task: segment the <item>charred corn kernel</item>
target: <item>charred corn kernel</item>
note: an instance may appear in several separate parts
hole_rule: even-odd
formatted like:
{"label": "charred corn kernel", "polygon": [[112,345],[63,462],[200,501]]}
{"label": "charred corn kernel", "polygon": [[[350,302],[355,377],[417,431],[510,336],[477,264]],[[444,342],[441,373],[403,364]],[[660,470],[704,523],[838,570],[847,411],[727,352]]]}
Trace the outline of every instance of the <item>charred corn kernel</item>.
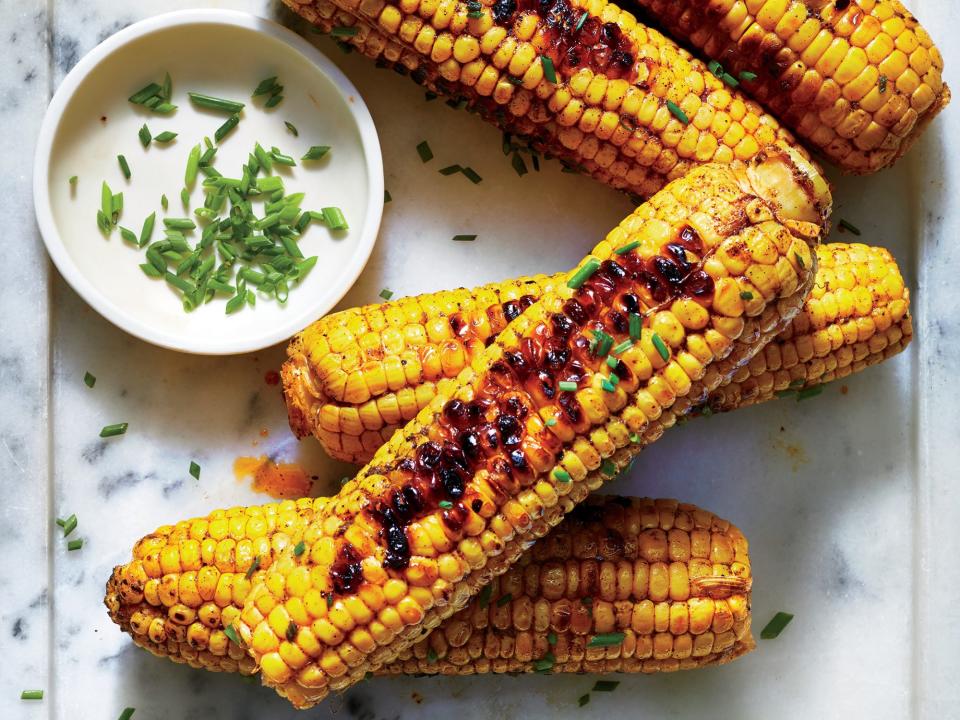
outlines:
{"label": "charred corn kernel", "polygon": [[691,44],[722,65],[723,71],[740,80],[740,87],[806,141],[847,172],[870,173],[891,165],[909,148],[929,122],[949,103],[950,93],[942,78],[943,58],[926,32],[898,0],[873,0],[850,3],[815,3],[817,16],[809,15],[811,3],[800,0],[770,0],[766,2],[714,2],[705,13],[702,0],[636,0],[637,4],[663,24],[673,37]]}
{"label": "charred corn kernel", "polygon": [[[614,27],[571,68],[550,50],[558,38],[571,47],[582,30],[556,22],[532,8],[481,9],[482,18],[469,18],[463,3],[428,0],[400,0],[359,6],[352,0],[285,0],[294,11],[325,30],[347,23],[360,29],[355,36],[343,39],[368,57],[393,64],[431,90],[448,94],[479,109],[481,115],[512,135],[534,137],[534,146],[617,188],[647,197],[697,164],[750,159],[771,142],[794,143],[792,136],[738,89],[729,87],[703,64],[660,33],[640,23],[607,0],[584,4],[574,12],[587,12],[582,31],[595,36],[604,27]],[[843,77],[857,74],[846,85],[858,86],[857,62],[851,61],[837,68]],[[615,55],[617,62],[609,62],[611,47],[605,37],[621,36]],[[670,112],[668,100],[683,112],[683,121]],[[554,72],[545,72],[541,57],[550,57]],[[916,63],[923,68],[925,58],[918,57]]]}
{"label": "charred corn kernel", "polygon": [[[614,255],[611,239],[600,243],[591,254],[598,262],[595,272],[568,274],[569,281],[530,306],[452,381],[441,384],[438,396],[384,446],[336,498],[315,508],[314,517],[299,536],[308,548],[297,558],[289,549],[270,559],[265,574],[258,576],[235,626],[255,663],[284,657],[259,635],[271,632],[279,648],[285,642],[268,620],[274,607],[300,601],[272,576],[287,577],[303,564],[310,567],[312,584],[328,593],[332,606],[310,628],[329,648],[302,668],[274,669],[263,679],[300,708],[321,701],[330,688],[344,689],[383,658],[407,650],[418,634],[447,618],[488,579],[507,570],[530,544],[603,483],[691,408],[694,382],[675,361],[656,370],[618,410],[591,398],[593,380],[607,362],[580,350],[601,327],[618,343],[628,339],[627,330],[608,318],[608,311],[626,295],[637,296],[643,334],[653,332],[651,309],[697,293],[717,282],[696,262],[687,271],[697,284],[669,280],[670,246],[679,240],[693,247],[698,258],[710,255],[721,243],[753,230],[770,234],[784,253],[797,243],[817,243],[831,200],[814,167],[787,151],[771,148],[751,164],[701,167],[669,185],[627,219],[611,237],[637,243],[628,253]],[[759,317],[743,319],[739,339],[708,365],[712,384],[730,376],[795,316],[814,279],[812,261],[775,288]],[[349,607],[365,585],[364,564],[382,564],[389,576],[407,579],[406,594],[394,605],[402,632],[372,653],[351,643],[344,635],[359,630],[374,634],[373,622]],[[519,447],[552,440],[546,429],[519,422],[522,408],[533,418],[549,405],[566,414],[576,434],[560,460],[570,482],[560,483],[555,472],[537,472]],[[457,578],[438,578],[438,562],[465,538],[465,517],[475,498],[489,498],[491,509],[475,532],[487,561],[482,571],[465,562]],[[577,390],[558,396],[528,391],[521,379],[528,377],[537,358],[528,351],[548,340],[555,351],[565,350],[567,359],[556,367],[542,364],[545,381],[573,384]],[[565,500],[543,510],[528,486],[553,481]],[[621,262],[650,268],[664,277],[662,286],[641,285],[634,274],[622,272]],[[473,447],[466,436],[491,422],[500,438],[495,448]],[[296,678],[307,667],[317,667],[329,681],[323,688],[304,687]],[[625,429],[640,413],[660,416],[641,425],[641,443],[631,443]],[[687,218],[704,218],[709,208],[709,241],[693,233]],[[687,349],[682,325],[658,318],[668,333],[679,327],[675,351]],[[451,498],[440,503],[421,490],[428,481]],[[723,563],[726,550],[718,540],[711,543],[711,562]],[[577,351],[577,382],[570,381],[564,364]],[[327,639],[318,626],[326,621],[339,632]],[[746,204],[767,203],[766,211],[742,211]],[[425,531],[434,523],[443,526],[442,539]],[[642,408],[637,399],[645,391],[654,406]],[[599,301],[593,283],[611,286]],[[313,550],[332,543],[333,557]],[[696,397],[715,385],[697,386]],[[725,319],[711,311],[710,324]],[[661,582],[659,568],[650,580]],[[539,514],[535,522],[526,507]]]}
{"label": "charred corn kernel", "polygon": [[[751,575],[746,540],[736,527],[703,510],[671,500],[630,499],[598,496],[589,500],[521,556],[515,565],[425,638],[405,650],[380,670],[381,674],[457,674],[524,672],[549,669],[553,672],[649,672],[673,669],[669,663],[657,660],[644,666],[641,661],[653,656],[643,648],[668,645],[697,660],[685,668],[728,662],[753,649],[749,610]],[[141,602],[130,607],[116,606],[114,617],[141,646],[158,655],[209,670],[254,674],[258,668],[217,626],[213,631],[197,623],[189,627],[183,640],[170,641],[161,622],[153,626],[154,641],[145,629],[157,609]],[[290,641],[290,618],[279,605],[251,640],[263,654],[261,666],[265,679],[280,683],[296,675],[298,684],[308,689],[328,685],[329,676],[310,672],[310,658],[323,658],[321,665],[329,672],[343,672],[342,659],[326,653],[323,641],[309,626],[296,625]],[[370,653],[394,637],[376,620],[369,631],[357,629],[349,636],[352,647]],[[723,536],[727,547],[738,547],[736,564],[709,563],[710,545]],[[655,563],[629,560],[635,548]],[[484,650],[497,646],[497,663],[491,664]],[[114,584],[107,603],[118,599],[119,586]],[[663,583],[662,560],[672,558]],[[312,517],[313,507],[302,506],[300,513]],[[604,645],[590,647],[599,635]],[[235,618],[241,608],[230,607]]]}

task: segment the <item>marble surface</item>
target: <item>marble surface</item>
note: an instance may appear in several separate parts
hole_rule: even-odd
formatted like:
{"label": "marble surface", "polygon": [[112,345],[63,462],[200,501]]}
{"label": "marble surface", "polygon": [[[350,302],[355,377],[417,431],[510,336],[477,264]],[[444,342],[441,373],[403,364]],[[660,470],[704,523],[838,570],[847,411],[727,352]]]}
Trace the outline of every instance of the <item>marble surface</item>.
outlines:
{"label": "marble surface", "polygon": [[[868,178],[837,178],[837,218],[847,218],[864,230],[863,240],[892,248],[913,291],[917,338],[904,355],[848,381],[846,396],[833,386],[812,403],[783,402],[677,428],[642,456],[632,473],[612,490],[694,501],[738,523],[750,540],[756,578],[753,607],[758,628],[779,609],[797,616],[781,637],[730,666],[665,676],[623,678],[619,689],[578,709],[576,699],[594,683],[590,677],[371,680],[310,713],[369,720],[455,714],[463,719],[538,715],[720,718],[955,717],[960,701],[955,648],[960,616],[956,602],[958,539],[957,447],[960,310],[955,287],[960,219],[955,200],[960,181],[953,158],[960,156],[960,114],[952,106],[897,169]],[[0,190],[7,222],[6,280],[0,284],[3,338],[0,354],[0,598],[0,718],[114,718],[126,706],[136,707],[136,719],[297,717],[280,698],[257,684],[179,667],[142,652],[112,626],[102,605],[103,586],[112,566],[127,559],[132,542],[157,525],[224,506],[266,500],[232,475],[236,456],[265,454],[301,462],[319,477],[315,492],[329,492],[347,469],[326,459],[313,443],[298,444],[287,430],[281,398],[263,376],[281,363],[282,348],[231,358],[189,357],[149,346],[112,327],[84,304],[49,265],[34,223],[30,184],[35,133],[51,93],[80,56],[109,34],[149,14],[201,4],[171,0],[117,5],[100,0],[0,1],[0,34],[6,50],[0,73]],[[372,301],[383,286],[401,295],[448,286],[451,267],[463,285],[567,267],[630,208],[624,197],[548,163],[539,177],[518,178],[500,152],[498,134],[476,118],[424,100],[420,88],[357,57],[341,55],[329,40],[316,40],[357,85],[373,112],[383,147],[389,203],[375,256],[343,306]],[[945,0],[908,2],[933,33],[960,24],[958,6]],[[54,516],[77,513],[84,549],[68,553]],[[297,26],[295,19],[273,3],[241,0],[207,5],[243,8]],[[485,179],[479,186],[435,173],[440,164],[471,164]],[[940,33],[950,81],[960,63],[960,49]],[[126,436],[101,441],[98,428],[120,420],[131,423]],[[413,147],[426,137],[438,160],[421,165]],[[24,688],[46,689],[42,703],[19,701]],[[462,231],[480,235],[474,244],[450,243]],[[187,473],[191,459],[203,465],[199,482]],[[83,385],[86,370],[97,376],[95,389]]]}

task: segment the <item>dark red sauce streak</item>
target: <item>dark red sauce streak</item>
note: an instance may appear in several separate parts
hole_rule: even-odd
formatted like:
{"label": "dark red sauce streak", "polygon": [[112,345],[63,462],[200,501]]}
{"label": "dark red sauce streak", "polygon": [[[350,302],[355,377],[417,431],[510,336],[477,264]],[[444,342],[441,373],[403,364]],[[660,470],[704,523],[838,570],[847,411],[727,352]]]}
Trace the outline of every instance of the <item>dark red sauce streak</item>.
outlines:
{"label": "dark red sauce streak", "polygon": [[[377,468],[399,486],[384,500],[368,511],[381,527],[381,538],[387,549],[383,565],[396,571],[408,567],[411,553],[405,527],[437,509],[441,500],[452,503],[442,514],[444,524],[454,533],[460,532],[470,513],[483,511],[483,499],[471,493],[467,485],[477,472],[485,469],[498,506],[535,478],[522,448],[526,417],[543,404],[557,401],[567,421],[576,426],[584,423],[584,413],[574,393],[558,391],[560,380],[580,384],[600,360],[591,355],[589,330],[603,330],[619,340],[624,339],[623,320],[646,307],[635,292],[640,284],[657,304],[686,296],[708,306],[713,294],[713,280],[696,266],[705,251],[701,240],[693,229],[685,226],[674,241],[664,246],[661,254],[645,259],[634,252],[605,261],[565,304],[561,313],[556,313],[521,340],[519,348],[505,351],[502,359],[492,364],[470,403],[455,399],[446,402],[432,436],[443,438],[418,445],[412,458],[403,459],[393,468]],[[352,545],[344,541],[331,571],[335,593],[354,593],[361,581],[360,559]],[[541,433],[536,442],[559,459],[565,447],[552,433]],[[622,362],[615,371],[622,380],[631,379],[631,370]]]}

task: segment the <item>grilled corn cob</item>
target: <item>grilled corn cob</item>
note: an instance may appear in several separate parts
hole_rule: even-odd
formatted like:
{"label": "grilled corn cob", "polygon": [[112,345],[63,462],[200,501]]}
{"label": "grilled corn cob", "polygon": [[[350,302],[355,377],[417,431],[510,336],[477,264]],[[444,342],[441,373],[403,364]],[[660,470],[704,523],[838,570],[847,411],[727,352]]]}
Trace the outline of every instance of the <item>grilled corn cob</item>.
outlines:
{"label": "grilled corn cob", "polygon": [[[647,197],[697,164],[749,159],[775,140],[793,144],[793,137],[755,103],[714,76],[707,67],[658,32],[637,23],[633,16],[605,0],[554,0],[539,4],[514,0],[472,4],[450,0],[343,0],[308,2],[285,0],[298,14],[328,30],[339,26],[341,38],[372,58],[385,59],[411,71],[413,78],[431,89],[456,99],[513,135],[528,139],[537,150],[554,156],[612,186]],[[342,27],[353,28],[355,35],[345,35]]]}
{"label": "grilled corn cob", "polygon": [[[315,434],[330,456],[350,462],[367,462],[392,433],[428,405],[438,392],[438,383],[450,381],[513,319],[545,293],[565,283],[566,274],[516,279],[471,290],[446,291],[342,311],[318,320],[291,341],[282,374],[291,427],[299,437]],[[711,394],[708,403],[713,411],[727,410],[772,399],[779,393],[801,390],[848,375],[902,351],[912,336],[908,292],[890,251],[859,244],[836,243],[817,247],[818,269],[812,293],[793,323],[730,379]]]}
{"label": "grilled corn cob", "polygon": [[[812,285],[815,257],[810,246],[818,239],[831,200],[825,183],[803,159],[772,148],[751,163],[701,167],[669,185],[612,231],[570,276],[566,286],[544,296],[515,321],[458,377],[458,383],[399,431],[312,521],[295,547],[285,546],[249,591],[232,628],[261,671],[261,678],[298,707],[308,707],[393,661],[423,635],[459,609],[493,577],[504,572],[536,538],[542,536],[591,491],[619,472],[645,443],[652,442],[791,321]],[[300,628],[288,638],[291,620]]]}
{"label": "grilled corn cob", "polygon": [[950,92],[942,80],[943,58],[925,30],[899,0],[631,0],[660,21],[674,38],[691,44],[720,65],[711,66],[732,84],[739,84],[792,131],[847,172],[868,173],[887,167],[903,154],[950,99]]}
{"label": "grilled corn cob", "polygon": [[[753,648],[750,630],[750,567],[746,540],[737,528],[702,509],[668,500],[595,497],[588,499],[468,605],[381,670],[382,674],[417,673],[463,674],[535,671],[568,672],[652,672],[691,668],[730,661]],[[116,568],[109,582],[106,601],[112,617],[142,647],[159,656],[207,670],[255,674],[257,665],[223,633],[241,612],[250,587],[262,577],[277,552],[301,536],[328,499],[307,499],[213,512],[210,516],[163,527],[136,544],[132,563]],[[213,549],[224,541],[217,529],[231,526],[237,549],[249,542],[251,553],[237,553],[240,563]],[[202,550],[190,560],[183,551],[194,542]],[[300,632],[294,620],[287,634]]]}

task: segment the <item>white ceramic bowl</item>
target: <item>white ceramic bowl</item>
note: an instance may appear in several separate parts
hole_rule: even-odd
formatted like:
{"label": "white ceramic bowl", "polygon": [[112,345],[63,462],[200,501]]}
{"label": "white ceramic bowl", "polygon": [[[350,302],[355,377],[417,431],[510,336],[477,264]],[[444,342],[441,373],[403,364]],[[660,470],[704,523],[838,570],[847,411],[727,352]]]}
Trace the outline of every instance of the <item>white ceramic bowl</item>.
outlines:
{"label": "white ceramic bowl", "polygon": [[[202,354],[228,354],[252,351],[281,342],[329,310],[341,299],[365,266],[376,239],[383,208],[382,156],[373,120],[355,88],[337,67],[307,41],[272,21],[244,13],[222,10],[191,10],[161,15],[137,23],[110,37],[85,56],[65,78],[49,106],[40,131],[34,173],[35,212],[49,254],[68,283],[104,317],[135,336],[167,348]],[[221,142],[214,165],[224,175],[236,177],[256,141],[297,158],[299,166],[281,172],[288,193],[305,191],[304,210],[339,205],[351,226],[346,233],[332,233],[318,223],[311,224],[298,243],[306,256],[318,255],[318,263],[304,280],[291,288],[286,305],[258,296],[256,306],[227,316],[221,297],[187,314],[166,282],[147,278],[139,268],[145,253],[122,241],[116,229],[107,239],[95,225],[102,180],[125,195],[120,224],[139,234],[144,218],[157,211],[153,240],[162,238],[162,217],[186,217],[180,196],[189,149],[214,131],[228,116],[193,107],[187,90],[246,102],[239,126]],[[165,71],[172,75],[175,113],[161,116],[129,103],[127,97],[151,81],[161,82]],[[267,111],[250,96],[259,81],[274,74],[285,87],[283,102]],[[141,146],[137,131],[145,122],[154,135],[166,129],[180,133],[169,145]],[[303,163],[298,160],[311,145],[329,145],[333,149],[321,163]],[[200,176],[191,198],[191,210],[204,204]],[[116,155],[125,155],[133,177],[125,181]],[[160,207],[161,193],[170,201],[166,214]],[[290,121],[300,132],[295,138],[283,122]],[[68,180],[79,176],[74,188]]]}

